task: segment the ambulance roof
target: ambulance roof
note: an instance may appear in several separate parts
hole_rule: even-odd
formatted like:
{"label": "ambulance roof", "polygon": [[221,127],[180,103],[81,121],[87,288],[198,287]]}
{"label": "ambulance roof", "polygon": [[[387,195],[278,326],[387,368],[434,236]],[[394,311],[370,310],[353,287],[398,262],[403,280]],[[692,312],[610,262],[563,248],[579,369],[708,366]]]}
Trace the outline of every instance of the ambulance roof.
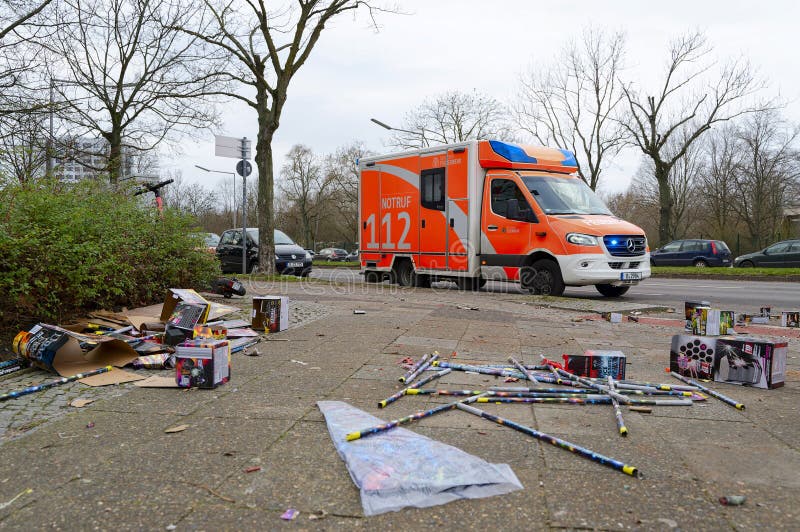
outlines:
{"label": "ambulance roof", "polygon": [[537,146],[513,144],[494,140],[479,141],[478,155],[481,168],[499,168],[544,170],[562,173],[571,173],[577,171],[577,162],[572,152],[566,150]]}

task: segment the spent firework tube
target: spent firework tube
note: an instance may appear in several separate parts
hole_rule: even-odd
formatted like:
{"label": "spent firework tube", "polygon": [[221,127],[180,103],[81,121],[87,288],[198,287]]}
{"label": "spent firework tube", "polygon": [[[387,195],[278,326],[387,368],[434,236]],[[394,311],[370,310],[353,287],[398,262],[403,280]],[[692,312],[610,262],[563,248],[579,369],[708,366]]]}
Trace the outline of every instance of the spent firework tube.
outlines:
{"label": "spent firework tube", "polygon": [[446,375],[452,371],[451,369],[444,369],[444,370],[436,372],[424,378],[417,382],[410,385],[389,397],[383,400],[378,403],[379,408],[384,408],[389,404],[395,401],[404,395],[405,395],[406,391],[412,388],[418,388],[431,381]]}
{"label": "spent firework tube", "polygon": [[720,393],[703,386],[691,379],[682,376],[674,372],[670,371],[670,375],[690,385],[695,386],[700,390],[705,393],[720,400],[725,403],[739,410],[745,410],[745,405]]}
{"label": "spent firework tube", "polygon": [[[611,397],[611,402],[613,406],[617,425],[620,436],[626,437],[628,433],[618,402],[614,397]],[[610,391],[615,391],[614,381],[612,377],[608,375],[608,381]]]}
{"label": "spent firework tube", "polygon": [[0,395],[0,401],[12,399],[37,392],[74,381],[82,379],[91,376],[107,372],[113,370],[112,366],[106,366],[98,369],[74,375],[43,384],[33,386],[19,390],[10,392]]}
{"label": "spent firework tube", "polygon": [[562,369],[555,369],[560,374],[574,379],[578,382],[584,385],[599,391],[605,393],[623,403],[627,404],[631,402],[629,398],[609,389],[608,387],[597,384],[588,379],[575,375]]}
{"label": "spent firework tube", "polygon": [[582,394],[586,394],[595,393],[595,391],[581,388],[581,389],[546,388],[539,388],[532,392],[528,387],[513,387],[493,386],[488,389],[492,392],[507,392],[512,393],[516,392],[523,393],[559,393]]}
{"label": "spent firework tube", "polygon": [[526,376],[526,378],[530,381],[535,385],[539,383],[538,379],[523,365],[514,358],[509,356],[508,361],[511,363],[522,373]]}
{"label": "spent firework tube", "polygon": [[483,403],[493,403],[497,404],[504,403],[543,404],[610,404],[611,397],[607,396],[597,396],[574,398],[542,397],[480,397],[476,402]]}
{"label": "spent firework tube", "polygon": [[689,385],[685,386],[681,385],[677,385],[658,383],[654,383],[639,381],[627,380],[618,381],[618,385],[621,384],[628,384],[653,387],[660,390],[664,390],[669,391],[669,390],[678,391],[693,391],[697,390],[697,387]]}
{"label": "spent firework tube", "polygon": [[456,408],[524,433],[535,438],[571,452],[634,477],[639,477],[640,474],[637,468],[571,443],[538,431],[530,427],[525,426],[462,403],[456,405]]}
{"label": "spent firework tube", "polygon": [[563,398],[568,397],[582,398],[591,397],[605,397],[605,395],[596,394],[594,390],[586,390],[586,393],[574,393],[570,390],[563,390],[555,392],[523,391],[525,392],[512,392],[494,391],[490,390],[487,396],[496,397],[538,397],[542,398],[551,397],[559,397]]}
{"label": "spent firework tube", "polygon": [[0,362],[0,369],[25,363],[27,359],[23,358],[16,358],[18,359],[14,359],[6,361]]}
{"label": "spent firework tube", "polygon": [[689,406],[693,404],[693,399],[689,398],[684,399],[629,399],[626,404],[630,406]]}
{"label": "spent firework tube", "polygon": [[437,360],[432,364],[436,367],[448,368],[456,370],[505,377],[512,377],[520,379],[526,379],[526,376],[518,371],[507,370],[499,368],[490,368],[488,367],[460,364]]}
{"label": "spent firework tube", "polygon": [[409,377],[421,366],[427,361],[430,355],[425,353],[417,362],[413,364],[411,368],[402,376],[398,379],[400,383],[404,383],[410,380]]}
{"label": "spent firework tube", "polygon": [[430,365],[437,361],[438,357],[439,357],[438,353],[432,356],[408,376],[407,380],[402,382],[411,382],[415,379],[426,370],[432,366]]}
{"label": "spent firework tube", "polygon": [[428,417],[441,412],[454,409],[459,404],[463,402],[473,402],[482,396],[477,395],[458,401],[450,403],[425,411],[421,411],[390,422],[347,434],[345,438],[346,441],[351,441],[390,430],[400,425]]}

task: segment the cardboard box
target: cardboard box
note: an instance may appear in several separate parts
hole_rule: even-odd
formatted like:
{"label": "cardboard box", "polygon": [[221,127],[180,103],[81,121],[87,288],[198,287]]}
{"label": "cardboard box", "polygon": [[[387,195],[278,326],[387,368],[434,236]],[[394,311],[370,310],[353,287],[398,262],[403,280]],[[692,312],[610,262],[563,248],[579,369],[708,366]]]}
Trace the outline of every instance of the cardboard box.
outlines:
{"label": "cardboard box", "polygon": [[287,329],[289,322],[289,310],[288,297],[282,296],[255,296],[253,299],[252,322],[251,327],[257,331],[274,332],[279,332]]}
{"label": "cardboard box", "polygon": [[705,315],[706,322],[705,325],[705,332],[707,336],[714,336],[727,335],[735,332],[734,327],[735,315],[734,311],[727,310],[709,309]]}
{"label": "cardboard box", "polygon": [[791,327],[796,328],[800,327],[800,311],[783,311],[781,314],[781,327]]}
{"label": "cardboard box", "polygon": [[621,380],[625,378],[625,373],[626,359],[625,354],[619,351],[604,351],[588,350],[582,355],[562,355],[565,369],[570,372],[583,377],[596,378],[606,378],[609,376],[617,380]]}
{"label": "cardboard box", "polygon": [[785,381],[788,346],[788,341],[768,338],[744,337],[723,337],[718,340],[714,377],[714,381],[748,385],[759,388],[770,389],[783,386]]}
{"label": "cardboard box", "polygon": [[212,389],[230,380],[230,347],[227,340],[213,340],[201,339],[199,340],[190,340],[176,346],[175,358],[176,376],[175,380],[178,386],[186,388],[193,387]]}
{"label": "cardboard box", "polygon": [[166,322],[174,310],[177,303],[182,302],[199,305],[204,305],[209,307],[199,323],[203,324],[207,322],[219,319],[223,316],[239,311],[240,310],[236,307],[208,301],[194,290],[188,289],[181,289],[171,288],[167,292],[160,316],[161,322]]}
{"label": "cardboard box", "polygon": [[708,380],[713,380],[714,374],[714,365],[717,348],[717,338],[693,335],[679,334],[672,337],[670,352],[670,370],[689,378]]}

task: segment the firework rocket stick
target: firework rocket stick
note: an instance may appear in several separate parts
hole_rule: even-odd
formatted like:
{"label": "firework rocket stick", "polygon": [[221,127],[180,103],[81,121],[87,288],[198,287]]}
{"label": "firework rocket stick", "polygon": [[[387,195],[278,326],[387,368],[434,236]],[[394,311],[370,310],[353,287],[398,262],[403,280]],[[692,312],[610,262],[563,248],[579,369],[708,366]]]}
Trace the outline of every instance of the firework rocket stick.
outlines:
{"label": "firework rocket stick", "polygon": [[608,387],[596,384],[590,380],[573,374],[561,369],[555,369],[561,375],[567,376],[574,379],[584,385],[597,390],[610,396],[615,398],[619,401],[626,404],[630,403],[631,399],[616,392],[608,389]]}
{"label": "firework rocket stick", "polygon": [[26,359],[24,358],[16,358],[18,359],[7,360],[9,361],[0,362],[0,369],[11,366],[25,363]]}
{"label": "firework rocket stick", "polygon": [[384,408],[389,404],[395,401],[404,395],[405,395],[406,391],[412,388],[418,388],[427,383],[448,374],[453,370],[450,369],[444,369],[444,370],[436,372],[426,377],[415,383],[411,384],[405,388],[378,403],[379,408]]}
{"label": "firework rocket stick", "polygon": [[47,389],[74,381],[94,375],[107,372],[113,370],[112,366],[105,366],[105,367],[90,371],[73,375],[68,377],[64,377],[60,379],[47,383],[33,386],[19,390],[10,392],[0,395],[0,402],[41,391]]}
{"label": "firework rocket stick", "polygon": [[701,385],[695,381],[684,377],[674,372],[670,371],[670,375],[677,379],[682,381],[690,385],[695,386],[703,392],[706,393],[739,410],[745,410],[745,405],[718,392],[712,390]]}
{"label": "firework rocket stick", "polygon": [[528,380],[532,383],[531,385],[535,387],[539,382],[537,378],[523,365],[514,358],[509,356],[508,361],[510,362],[521,372],[525,375]]}
{"label": "firework rocket stick", "polygon": [[428,389],[411,388],[406,391],[406,395],[428,395],[451,396],[459,396],[478,395],[486,392],[479,390],[450,390]]}
{"label": "firework rocket stick", "polygon": [[[616,421],[618,429],[620,436],[626,437],[628,433],[618,402],[614,397],[611,397],[611,401],[614,409]],[[614,381],[612,377],[608,375],[608,379],[609,389],[614,392]]]}
{"label": "firework rocket stick", "polygon": [[426,370],[430,368],[433,363],[436,362],[439,356],[438,353],[432,356],[415,370],[416,371],[412,372],[404,382],[411,382],[415,379]]}
{"label": "firework rocket stick", "polygon": [[473,402],[482,396],[472,396],[462,400],[447,404],[425,411],[421,411],[390,422],[347,434],[345,438],[347,441],[351,441],[390,430],[400,425],[428,417],[441,412],[454,409],[459,404],[465,402]]}
{"label": "firework rocket stick", "polygon": [[671,384],[655,383],[627,380],[618,381],[618,387],[620,383],[621,384],[631,384],[645,386],[649,386],[661,390],[688,391],[694,391],[698,389],[694,386],[672,385]]}
{"label": "firework rocket stick", "polygon": [[629,399],[626,404],[630,406],[689,406],[693,404],[693,399],[686,398],[684,399]]}
{"label": "firework rocket stick", "polygon": [[623,463],[616,460],[560,439],[538,431],[530,427],[525,426],[492,414],[465,404],[457,404],[456,408],[524,433],[535,438],[571,452],[601,464],[605,465],[629,475],[636,477],[640,476],[637,468]]}
{"label": "firework rocket stick", "polygon": [[542,398],[538,397],[480,397],[476,402],[483,403],[494,403],[498,404],[503,403],[545,404],[611,404],[610,396],[593,396],[590,398],[568,398],[546,397]]}
{"label": "firework rocket stick", "polygon": [[404,383],[408,381],[410,376],[421,366],[427,361],[430,355],[425,353],[417,362],[413,364],[411,368],[402,376],[398,379],[400,383]]}

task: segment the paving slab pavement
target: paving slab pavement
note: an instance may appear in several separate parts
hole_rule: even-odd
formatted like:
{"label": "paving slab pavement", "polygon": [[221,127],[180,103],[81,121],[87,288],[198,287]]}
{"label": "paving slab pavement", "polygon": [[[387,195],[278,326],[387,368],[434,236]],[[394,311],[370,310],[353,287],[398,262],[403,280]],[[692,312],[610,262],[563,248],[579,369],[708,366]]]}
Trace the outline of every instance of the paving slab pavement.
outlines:
{"label": "paving slab pavement", "polygon": [[[296,326],[259,344],[260,357],[234,355],[232,382],[213,390],[182,391],[117,387],[82,409],[55,408],[35,429],[23,430],[1,441],[4,466],[0,472],[0,528],[7,530],[54,529],[269,530],[286,527],[312,530],[470,528],[554,530],[561,529],[635,530],[797,530],[800,523],[800,414],[796,406],[800,393],[800,342],[789,338],[789,379],[784,389],[762,390],[720,385],[716,388],[746,403],[743,413],[712,399],[689,407],[655,407],[652,414],[624,412],[630,436],[618,437],[611,409],[600,405],[480,405],[484,409],[640,467],[645,478],[632,478],[511,430],[456,410],[405,426],[491,462],[509,464],[526,489],[502,496],[364,518],[358,493],[334,447],[315,402],[339,399],[387,420],[440,404],[450,398],[426,396],[404,397],[383,410],[376,403],[401,388],[399,360],[438,348],[444,358],[464,363],[502,363],[510,354],[534,363],[541,352],[553,359],[590,348],[618,348],[628,354],[628,377],[665,382],[670,336],[681,331],[670,325],[582,320],[587,309],[566,310],[542,306],[521,295],[392,288],[386,285],[350,287],[292,284],[272,289],[290,296],[294,308],[312,309]],[[503,378],[454,371],[426,387],[483,389],[505,383]],[[726,507],[717,502],[720,495],[747,495],[745,506]],[[0,403],[0,414],[26,412],[29,403]],[[302,512],[296,520],[284,523],[279,517],[289,506]],[[10,504],[2,504],[29,487],[35,490]],[[188,424],[183,432],[164,434],[164,429]],[[310,514],[325,510],[326,519],[310,520]],[[43,395],[42,403],[64,394]]]}

